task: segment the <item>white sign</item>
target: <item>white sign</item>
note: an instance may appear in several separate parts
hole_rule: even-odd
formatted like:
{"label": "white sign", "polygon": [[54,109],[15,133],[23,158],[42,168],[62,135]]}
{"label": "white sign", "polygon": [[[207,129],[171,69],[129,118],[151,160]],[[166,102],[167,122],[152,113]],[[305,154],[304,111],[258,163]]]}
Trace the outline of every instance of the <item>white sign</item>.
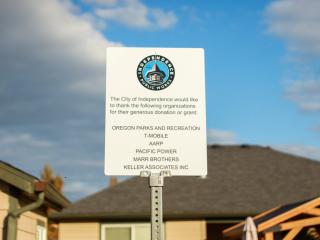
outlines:
{"label": "white sign", "polygon": [[198,176],[207,174],[207,154],[206,131],[204,49],[150,48],[107,48],[106,93],[105,160],[105,175],[139,175],[141,171],[150,171],[156,173],[166,170],[170,170],[172,175],[181,175]]}

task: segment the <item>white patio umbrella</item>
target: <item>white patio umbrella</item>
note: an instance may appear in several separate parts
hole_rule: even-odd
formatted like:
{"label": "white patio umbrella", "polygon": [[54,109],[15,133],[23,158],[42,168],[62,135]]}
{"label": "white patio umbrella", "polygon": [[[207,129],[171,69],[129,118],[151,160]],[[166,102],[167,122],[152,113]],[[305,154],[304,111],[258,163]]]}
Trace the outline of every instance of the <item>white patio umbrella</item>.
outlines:
{"label": "white patio umbrella", "polygon": [[243,230],[242,236],[242,240],[258,240],[258,236],[255,224],[252,218],[251,217],[247,217],[245,223]]}

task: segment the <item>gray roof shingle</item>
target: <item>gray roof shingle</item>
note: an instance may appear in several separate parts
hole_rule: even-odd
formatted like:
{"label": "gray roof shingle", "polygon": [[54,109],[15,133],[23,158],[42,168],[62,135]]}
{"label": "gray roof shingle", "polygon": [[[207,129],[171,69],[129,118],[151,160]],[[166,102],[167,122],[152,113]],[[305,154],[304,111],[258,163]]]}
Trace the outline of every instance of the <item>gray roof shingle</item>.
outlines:
{"label": "gray roof shingle", "polygon": [[[177,177],[165,178],[165,183],[163,196],[164,200],[164,219],[225,219],[240,218],[250,215],[254,215],[269,208],[318,196],[320,192],[320,162],[276,151],[268,147],[246,145],[234,146],[223,146],[216,145],[208,147],[208,174],[207,178],[193,177]],[[122,182],[111,188],[104,189],[73,204],[60,213],[53,215],[54,219],[60,220],[83,219],[117,220],[121,221],[128,220],[146,220],[150,218],[150,198],[147,178],[134,177]]]}

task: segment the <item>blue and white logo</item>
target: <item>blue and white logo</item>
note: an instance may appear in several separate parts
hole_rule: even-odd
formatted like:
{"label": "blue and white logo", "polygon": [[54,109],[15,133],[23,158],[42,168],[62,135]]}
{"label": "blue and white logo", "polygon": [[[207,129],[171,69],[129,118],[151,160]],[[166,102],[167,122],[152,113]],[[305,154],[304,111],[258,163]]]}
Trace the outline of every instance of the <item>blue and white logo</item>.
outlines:
{"label": "blue and white logo", "polygon": [[150,55],[142,60],[138,65],[137,70],[137,76],[140,83],[147,89],[156,91],[165,89],[171,84],[174,78],[175,74],[175,70],[173,65],[169,59],[160,55]]}

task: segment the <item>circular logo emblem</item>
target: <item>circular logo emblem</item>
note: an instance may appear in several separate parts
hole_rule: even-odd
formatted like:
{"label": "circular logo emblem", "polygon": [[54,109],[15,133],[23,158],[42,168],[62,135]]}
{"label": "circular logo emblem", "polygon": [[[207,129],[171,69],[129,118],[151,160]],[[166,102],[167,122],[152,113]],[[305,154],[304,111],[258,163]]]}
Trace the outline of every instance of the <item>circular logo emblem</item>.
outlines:
{"label": "circular logo emblem", "polygon": [[162,90],[168,87],[173,82],[175,74],[175,70],[173,65],[169,59],[160,55],[151,55],[144,58],[139,64],[137,68],[137,76],[140,83],[147,89],[157,91]]}

